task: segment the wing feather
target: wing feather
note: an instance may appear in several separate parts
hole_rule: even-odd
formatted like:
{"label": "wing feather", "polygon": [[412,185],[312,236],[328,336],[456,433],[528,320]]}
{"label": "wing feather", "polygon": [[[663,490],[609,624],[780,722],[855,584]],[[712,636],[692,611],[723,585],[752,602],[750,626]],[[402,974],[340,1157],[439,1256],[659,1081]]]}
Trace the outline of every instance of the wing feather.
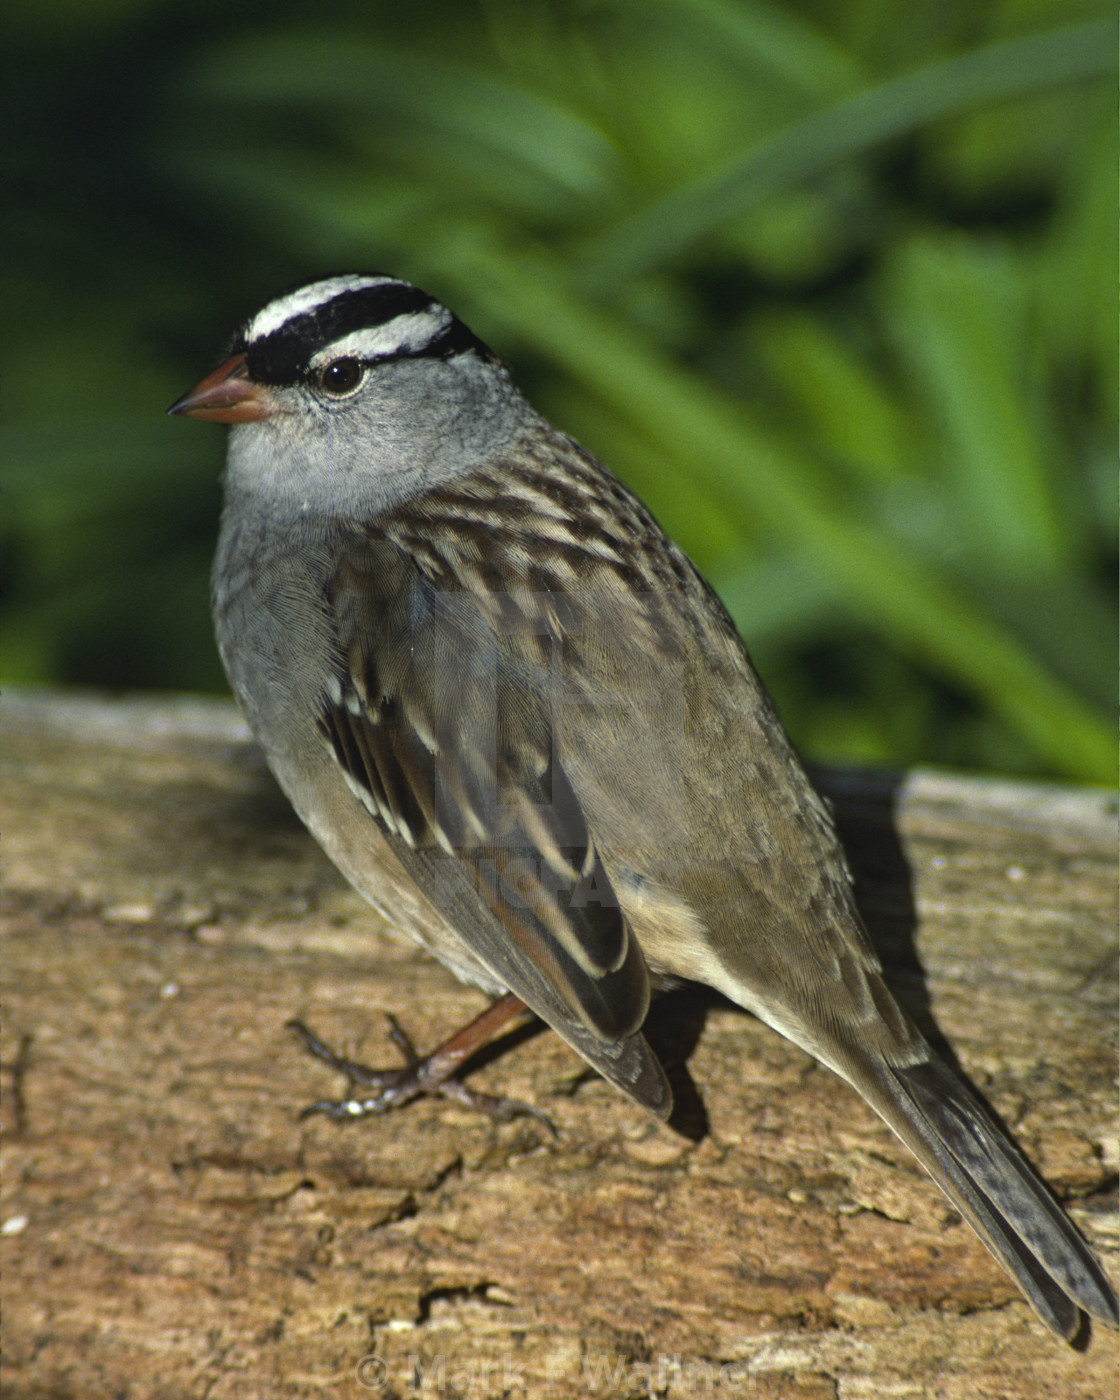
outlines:
{"label": "wing feather", "polygon": [[539,619],[522,617],[508,594],[496,610],[492,595],[476,599],[467,589],[446,593],[407,553],[367,530],[336,541],[336,572],[331,591],[337,662],[322,696],[318,727],[335,761],[416,881],[469,942],[472,952],[605,1075],[656,1113],[667,1114],[671,1103],[667,1082],[640,1032],[650,1001],[650,980],[641,950],[627,922],[557,748],[549,676],[542,670]]}

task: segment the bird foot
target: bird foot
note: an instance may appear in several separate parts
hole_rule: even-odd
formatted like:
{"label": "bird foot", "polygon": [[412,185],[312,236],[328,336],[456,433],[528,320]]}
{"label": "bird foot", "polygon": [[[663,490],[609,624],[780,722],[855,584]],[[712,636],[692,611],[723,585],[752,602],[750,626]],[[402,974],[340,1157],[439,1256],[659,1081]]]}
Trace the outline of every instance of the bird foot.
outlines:
{"label": "bird foot", "polygon": [[404,1063],[397,1068],[374,1069],[337,1054],[303,1022],[295,1018],[287,1023],[301,1038],[308,1053],[347,1078],[347,1090],[339,1100],[321,1100],[302,1109],[300,1119],[319,1113],[340,1123],[386,1113],[422,1096],[439,1096],[503,1123],[524,1116],[536,1118],[556,1137],[556,1129],[548,1117],[524,1101],[474,1091],[454,1076],[466,1057],[459,1051],[449,1054],[443,1045],[425,1057],[417,1051],[412,1041],[394,1017],[389,1014],[389,1038],[402,1054]]}

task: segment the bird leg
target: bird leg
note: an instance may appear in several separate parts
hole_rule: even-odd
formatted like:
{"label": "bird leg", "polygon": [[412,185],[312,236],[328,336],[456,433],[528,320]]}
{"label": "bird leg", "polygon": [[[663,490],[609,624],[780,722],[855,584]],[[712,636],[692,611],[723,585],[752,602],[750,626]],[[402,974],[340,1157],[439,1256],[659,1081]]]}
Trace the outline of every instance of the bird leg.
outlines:
{"label": "bird leg", "polygon": [[503,1123],[519,1116],[534,1116],[555,1134],[555,1127],[545,1115],[526,1103],[470,1089],[455,1077],[466,1061],[507,1024],[527,1010],[523,1001],[508,992],[429,1054],[421,1056],[395,1018],[389,1014],[389,1037],[404,1056],[404,1065],[391,1069],[372,1069],[337,1054],[298,1018],[286,1023],[298,1033],[309,1053],[348,1078],[346,1094],[340,1099],[319,1101],[302,1110],[300,1117],[321,1113],[337,1122],[388,1112],[424,1095],[440,1095]]}

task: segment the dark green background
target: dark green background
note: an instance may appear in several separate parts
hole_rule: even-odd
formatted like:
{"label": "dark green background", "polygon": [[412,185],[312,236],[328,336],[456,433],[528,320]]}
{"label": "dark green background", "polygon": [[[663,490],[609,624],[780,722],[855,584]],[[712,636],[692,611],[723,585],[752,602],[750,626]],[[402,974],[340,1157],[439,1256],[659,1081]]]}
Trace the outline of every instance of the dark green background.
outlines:
{"label": "dark green background", "polygon": [[213,366],[237,320],[289,284],[345,269],[393,271],[442,296],[509,361],[535,402],[633,484],[724,594],[802,750],[833,762],[931,762],[1112,781],[1115,654],[1115,6],[1059,0],[786,0],[650,0],[240,4],[41,0],[7,15],[1,88],[6,109],[2,409],[4,676],[6,681],[223,690],[209,629],[206,573],[216,527],[222,431],[163,417],[165,406]]}

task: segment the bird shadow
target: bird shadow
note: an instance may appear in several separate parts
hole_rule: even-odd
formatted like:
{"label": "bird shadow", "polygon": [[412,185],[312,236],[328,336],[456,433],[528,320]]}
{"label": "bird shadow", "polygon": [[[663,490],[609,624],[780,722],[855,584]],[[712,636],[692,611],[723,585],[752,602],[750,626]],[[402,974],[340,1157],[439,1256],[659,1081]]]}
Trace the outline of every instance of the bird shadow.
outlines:
{"label": "bird shadow", "polygon": [[898,806],[906,775],[896,770],[845,770],[810,766],[807,771],[817,790],[829,801],[852,874],[855,901],[873,945],[883,965],[884,980],[942,1060],[968,1083],[955,1053],[937,1025],[933,1015],[927,973],[916,946],[918,916],[914,885],[914,874],[899,833]]}

